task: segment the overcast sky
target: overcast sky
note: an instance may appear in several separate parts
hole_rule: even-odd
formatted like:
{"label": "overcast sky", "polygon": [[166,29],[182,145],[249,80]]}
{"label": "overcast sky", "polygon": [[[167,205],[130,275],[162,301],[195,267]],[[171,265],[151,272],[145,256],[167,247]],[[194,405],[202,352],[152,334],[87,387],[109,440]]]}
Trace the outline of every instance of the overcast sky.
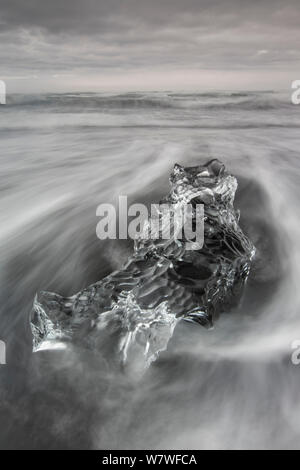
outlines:
{"label": "overcast sky", "polygon": [[0,79],[5,79],[9,91],[64,91],[81,90],[94,91],[118,89],[122,90],[163,89],[254,89],[289,88],[292,80],[300,79],[300,0],[96,0],[0,0]]}

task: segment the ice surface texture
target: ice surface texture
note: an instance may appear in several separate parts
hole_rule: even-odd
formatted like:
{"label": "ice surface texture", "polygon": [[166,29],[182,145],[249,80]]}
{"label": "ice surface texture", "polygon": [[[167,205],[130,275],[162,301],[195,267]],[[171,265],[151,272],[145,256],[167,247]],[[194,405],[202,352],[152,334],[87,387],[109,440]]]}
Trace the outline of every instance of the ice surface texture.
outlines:
{"label": "ice surface texture", "polygon": [[197,204],[204,204],[204,244],[202,248],[194,250],[187,249],[187,239],[178,240],[174,235],[171,239],[146,240],[141,237],[135,242],[134,252],[122,269],[109,275],[103,279],[71,297],[65,298],[57,294],[43,291],[36,296],[31,316],[34,351],[63,344],[78,343],[109,355],[119,362],[139,361],[146,365],[155,359],[160,351],[165,349],[178,321],[182,319],[210,328],[219,314],[227,310],[239,297],[249,273],[250,263],[255,251],[254,247],[238,225],[239,215],[233,205],[237,184],[236,178],[226,172],[224,165],[217,160],[213,160],[204,165],[185,168],[176,164],[170,178],[171,190],[162,202],[173,207],[181,207],[190,202],[195,209]]}

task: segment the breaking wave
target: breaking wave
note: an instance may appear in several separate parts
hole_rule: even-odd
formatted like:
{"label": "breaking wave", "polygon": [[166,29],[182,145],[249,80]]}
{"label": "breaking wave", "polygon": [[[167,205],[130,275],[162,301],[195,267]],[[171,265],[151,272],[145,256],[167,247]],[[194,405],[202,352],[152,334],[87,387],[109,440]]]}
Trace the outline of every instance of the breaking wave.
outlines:
{"label": "breaking wave", "polygon": [[71,109],[75,112],[96,112],[105,109],[125,109],[167,109],[171,108],[180,109],[205,109],[210,110],[225,109],[258,110],[268,110],[287,106],[286,100],[281,100],[270,92],[218,93],[207,93],[190,94],[186,93],[131,93],[111,95],[107,94],[82,93],[19,95],[12,95],[8,96],[8,105],[15,107],[43,107],[44,109],[51,108],[57,112],[67,112]]}

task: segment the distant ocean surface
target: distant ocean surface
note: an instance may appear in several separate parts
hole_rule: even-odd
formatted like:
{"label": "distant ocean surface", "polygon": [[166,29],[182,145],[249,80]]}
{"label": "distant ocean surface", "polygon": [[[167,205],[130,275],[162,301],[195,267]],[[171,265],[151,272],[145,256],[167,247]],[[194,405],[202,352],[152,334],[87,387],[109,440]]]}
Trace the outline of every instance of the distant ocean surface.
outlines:
{"label": "distant ocean surface", "polygon": [[[1,393],[0,398],[0,448],[157,448],[179,449],[216,448],[300,448],[300,407],[298,398],[300,383],[300,367],[291,363],[292,342],[300,338],[300,216],[299,212],[300,146],[300,106],[292,105],[289,93],[267,92],[174,93],[165,92],[113,94],[105,93],[76,93],[32,95],[8,95],[6,106],[0,106],[0,220],[0,293],[1,297],[0,338],[7,343],[7,366],[0,366]],[[241,210],[241,225],[258,249],[241,305],[235,311],[222,315],[212,332],[183,322],[177,327],[168,349],[141,379],[120,374],[113,375],[102,358],[95,353],[79,350],[71,352],[45,351],[33,355],[28,317],[35,294],[40,290],[49,290],[65,295],[71,295],[121,266],[132,250],[132,242],[124,240],[101,241],[96,238],[96,208],[101,203],[117,203],[118,195],[127,195],[130,202],[150,203],[159,201],[169,190],[168,176],[174,164],[197,165],[213,158],[219,158],[240,181],[235,205]]]}

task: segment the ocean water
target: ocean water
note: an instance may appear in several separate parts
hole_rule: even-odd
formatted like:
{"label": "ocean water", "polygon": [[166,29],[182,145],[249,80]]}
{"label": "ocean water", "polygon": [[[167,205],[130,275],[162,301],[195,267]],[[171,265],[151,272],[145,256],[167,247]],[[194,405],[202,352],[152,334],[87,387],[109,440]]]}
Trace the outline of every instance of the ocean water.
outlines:
{"label": "ocean water", "polygon": [[[167,92],[113,94],[89,93],[8,96],[7,105],[0,108],[1,238],[0,288],[1,298],[0,339],[6,342],[6,365],[0,366],[1,393],[0,398],[1,413],[0,448],[29,448],[192,449],[300,448],[300,409],[297,397],[300,384],[300,367],[291,362],[292,342],[300,338],[299,245],[300,107],[291,104],[289,93],[265,92],[174,93]],[[212,331],[182,321],[177,327],[167,349],[142,377],[110,370],[105,358],[95,352],[74,348],[70,351],[42,351],[33,355],[29,316],[35,294],[40,290],[49,290],[69,296],[121,266],[132,250],[132,242],[125,240],[99,241],[96,236],[96,208],[101,203],[117,203],[118,195],[127,195],[130,202],[157,203],[169,190],[168,176],[174,164],[193,165],[204,163],[211,158],[219,158],[240,182],[235,205],[241,210],[241,226],[255,244],[257,251],[241,304],[236,309],[221,316]]]}

